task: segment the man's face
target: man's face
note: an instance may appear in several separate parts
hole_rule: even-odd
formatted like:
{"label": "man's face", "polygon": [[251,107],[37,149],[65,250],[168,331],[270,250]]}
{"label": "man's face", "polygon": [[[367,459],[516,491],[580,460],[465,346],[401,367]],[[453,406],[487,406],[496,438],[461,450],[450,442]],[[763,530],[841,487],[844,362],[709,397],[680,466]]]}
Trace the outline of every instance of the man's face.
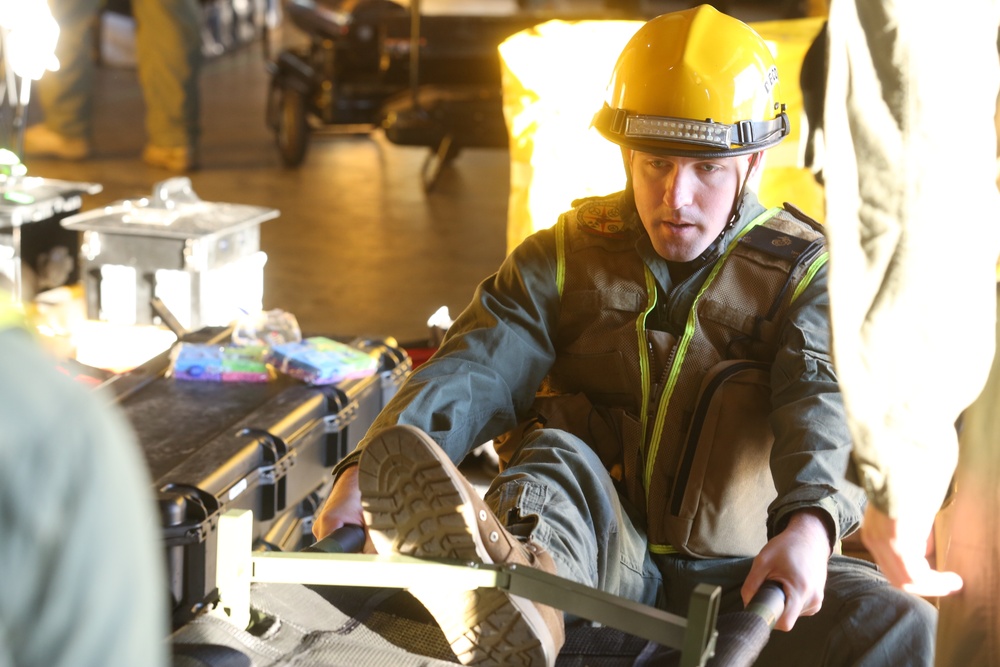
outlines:
{"label": "man's face", "polygon": [[631,155],[632,177],[637,211],[657,253],[668,261],[687,262],[699,257],[717,237],[728,222],[739,186],[748,167],[749,157],[716,158],[712,159],[653,155],[632,150]]}

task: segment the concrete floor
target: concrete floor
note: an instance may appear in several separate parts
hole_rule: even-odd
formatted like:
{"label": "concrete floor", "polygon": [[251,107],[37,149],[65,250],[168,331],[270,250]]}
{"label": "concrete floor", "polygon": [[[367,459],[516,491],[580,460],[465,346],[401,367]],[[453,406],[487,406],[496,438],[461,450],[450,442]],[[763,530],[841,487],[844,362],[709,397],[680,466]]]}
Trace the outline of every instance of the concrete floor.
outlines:
{"label": "concrete floor", "polygon": [[[427,338],[426,319],[441,306],[448,306],[454,315],[465,306],[478,282],[492,272],[505,256],[509,167],[506,149],[465,149],[443,172],[433,191],[424,192],[419,175],[429,149],[392,145],[380,131],[362,135],[316,136],[310,142],[304,164],[294,169],[282,166],[274,138],[264,119],[269,77],[261,41],[213,58],[207,63],[201,79],[203,136],[201,169],[189,175],[195,192],[204,200],[274,207],[281,216],[261,225],[261,245],[268,258],[264,275],[264,308],[281,308],[295,314],[305,334],[350,337],[357,335],[391,336],[405,343]],[[27,164],[32,175],[102,184],[102,193],[84,198],[84,211],[121,199],[147,195],[154,184],[172,174],[145,165],[138,159],[145,141],[141,95],[134,69],[103,67],[98,74],[93,157],[80,163],[34,159]],[[781,2],[732,12],[746,20],[770,19]],[[296,37],[287,25],[276,37],[278,46]],[[32,107],[32,120],[38,120],[38,109]]]}
{"label": "concrete floor", "polygon": [[[458,310],[468,301],[476,284],[502,260],[505,250],[507,155],[501,150],[469,150],[458,157],[429,195],[424,193],[418,176],[427,150],[394,146],[380,134],[312,139],[305,162],[297,170],[282,167],[273,136],[263,121],[268,79],[260,49],[254,45],[210,61],[202,76],[203,104],[202,169],[189,174],[194,190],[203,200],[273,207],[282,214],[261,226],[261,249],[269,256],[264,271],[264,308],[281,308],[295,314],[305,334],[343,337],[358,335],[393,336],[404,342],[427,338],[426,319],[442,304]],[[29,161],[29,173],[40,176],[103,184],[102,193],[84,199],[84,210],[148,194],[156,182],[172,174],[144,165],[138,157],[145,142],[142,102],[134,70],[105,69],[98,80],[94,158],[78,163],[49,160]]]}

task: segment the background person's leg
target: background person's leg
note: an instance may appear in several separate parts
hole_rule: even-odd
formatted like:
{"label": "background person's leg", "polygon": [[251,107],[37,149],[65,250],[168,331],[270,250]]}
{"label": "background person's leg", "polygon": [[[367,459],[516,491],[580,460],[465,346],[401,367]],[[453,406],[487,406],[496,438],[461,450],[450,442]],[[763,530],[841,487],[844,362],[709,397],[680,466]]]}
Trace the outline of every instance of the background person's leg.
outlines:
{"label": "background person's leg", "polygon": [[30,155],[82,159],[90,154],[90,135],[92,127],[93,89],[95,64],[93,60],[93,30],[101,0],[50,0],[51,11],[60,28],[60,32],[55,53],[61,66],[57,72],[46,72],[36,85],[39,101],[44,114],[44,122],[28,129],[25,136],[25,152]]}
{"label": "background person's leg", "polygon": [[[996,595],[1000,581],[1000,444],[1000,356],[996,356],[984,391],[963,416],[960,438],[959,462],[956,474],[956,493],[949,538],[950,544],[941,568],[961,574],[964,584],[962,590],[941,600],[936,664],[942,667],[957,665],[972,667],[995,665],[1000,661],[1000,601]],[[1000,322],[996,332],[1000,341]]]}
{"label": "background person's leg", "polygon": [[138,70],[146,108],[146,121],[148,144],[144,158],[148,159],[152,149],[164,149],[152,152],[162,158],[157,165],[177,170],[184,170],[195,166],[200,129],[199,116],[200,112],[199,75],[202,60],[200,24],[200,12],[197,0],[133,0],[132,5],[137,24],[137,48]]}

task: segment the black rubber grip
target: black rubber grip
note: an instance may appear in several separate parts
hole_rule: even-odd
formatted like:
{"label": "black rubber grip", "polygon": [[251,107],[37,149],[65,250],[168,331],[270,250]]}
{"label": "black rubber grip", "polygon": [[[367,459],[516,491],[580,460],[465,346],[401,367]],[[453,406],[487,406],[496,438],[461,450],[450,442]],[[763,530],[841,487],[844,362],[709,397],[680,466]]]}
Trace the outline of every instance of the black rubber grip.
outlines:
{"label": "black rubber grip", "polygon": [[303,549],[304,552],[341,553],[359,553],[364,548],[366,533],[360,525],[347,524],[315,543]]}
{"label": "black rubber grip", "polygon": [[771,631],[784,610],[785,594],[781,586],[774,582],[768,581],[763,584],[743,611],[723,614],[719,616],[716,626],[718,633],[715,655],[707,662],[707,667],[749,667],[754,664],[769,640]]}
{"label": "black rubber grip", "polygon": [[765,581],[746,607],[746,611],[754,613],[761,617],[767,624],[769,628],[773,628],[778,619],[784,611],[785,595],[783,588],[778,583],[771,581]]}

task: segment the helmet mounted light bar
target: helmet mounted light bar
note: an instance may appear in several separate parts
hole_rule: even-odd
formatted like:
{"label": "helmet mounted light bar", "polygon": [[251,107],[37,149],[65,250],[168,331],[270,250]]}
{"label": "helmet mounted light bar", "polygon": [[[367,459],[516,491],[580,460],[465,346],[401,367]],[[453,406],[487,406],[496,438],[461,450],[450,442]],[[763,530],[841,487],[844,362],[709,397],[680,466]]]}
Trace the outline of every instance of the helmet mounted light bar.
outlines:
{"label": "helmet mounted light bar", "polygon": [[780,115],[771,120],[763,121],[740,121],[731,125],[715,122],[710,118],[703,121],[684,118],[634,114],[622,109],[613,109],[606,104],[594,117],[594,125],[599,129],[603,127],[608,134],[627,140],[656,140],[691,144],[726,150],[733,147],[762,148],[775,144],[790,132],[789,120],[782,104]]}
{"label": "helmet mounted light bar", "polygon": [[624,136],[628,138],[639,138],[660,139],[725,148],[731,145],[732,126],[713,122],[709,119],[705,121],[698,121],[676,118],[642,115],[626,116],[625,123]]}

